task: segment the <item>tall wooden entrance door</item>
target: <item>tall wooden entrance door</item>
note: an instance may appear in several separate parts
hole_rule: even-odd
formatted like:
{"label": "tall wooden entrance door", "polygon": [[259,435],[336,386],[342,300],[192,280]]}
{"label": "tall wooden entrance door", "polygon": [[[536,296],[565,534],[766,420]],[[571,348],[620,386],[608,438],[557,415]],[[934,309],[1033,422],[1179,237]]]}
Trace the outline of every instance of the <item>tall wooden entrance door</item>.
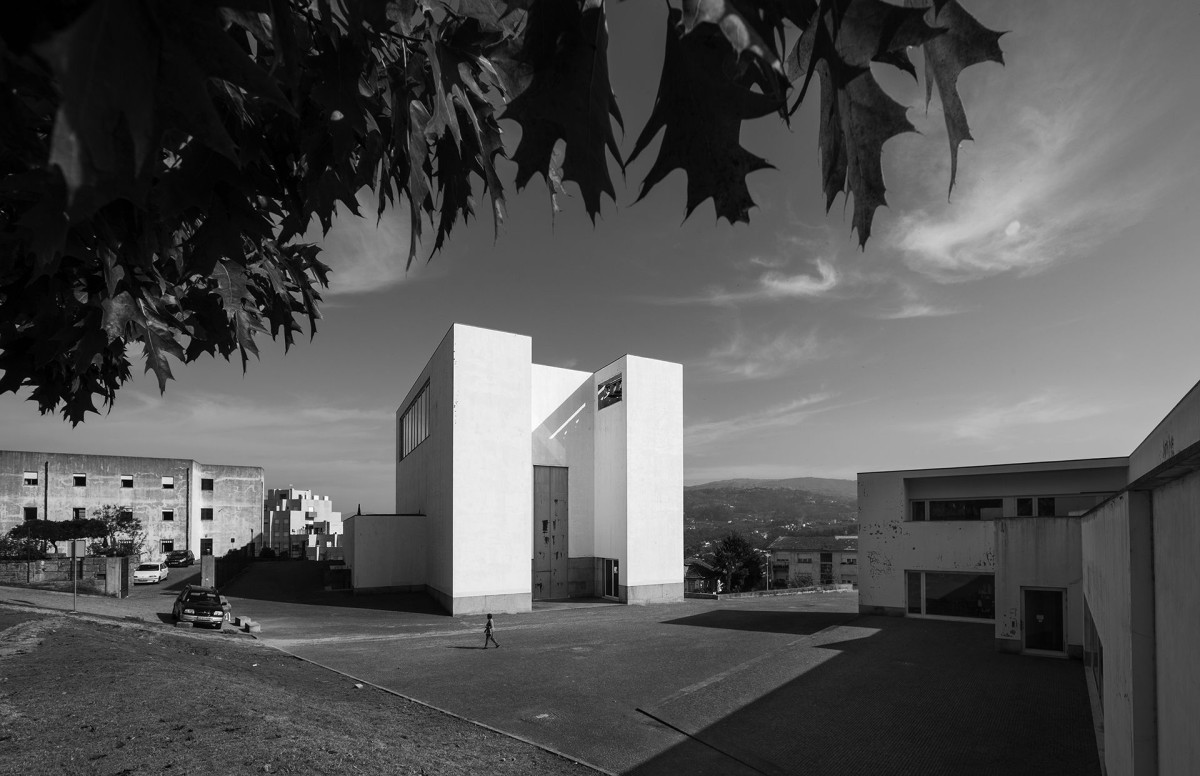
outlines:
{"label": "tall wooden entrance door", "polygon": [[533,481],[533,565],[532,600],[559,599],[569,597],[568,520],[568,467],[535,466]]}

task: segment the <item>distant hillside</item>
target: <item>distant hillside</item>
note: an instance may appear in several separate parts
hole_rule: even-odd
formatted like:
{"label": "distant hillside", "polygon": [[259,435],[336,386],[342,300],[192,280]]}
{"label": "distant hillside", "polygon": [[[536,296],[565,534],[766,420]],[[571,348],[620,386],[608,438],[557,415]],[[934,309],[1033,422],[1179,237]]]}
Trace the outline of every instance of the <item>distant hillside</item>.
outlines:
{"label": "distant hillside", "polygon": [[[686,487],[684,491],[684,533],[685,555],[697,555],[709,549],[713,543],[732,531],[740,532],[756,547],[764,548],[778,536],[828,535],[857,533],[856,487],[853,481],[813,478],[796,478],[784,480],[739,479]],[[802,489],[801,483],[820,489]]]}
{"label": "distant hillside", "polygon": [[752,479],[748,478],[724,480],[697,485],[685,486],[685,491],[703,489],[728,488],[734,489],[755,488],[779,488],[808,491],[857,501],[857,484],[855,480],[803,477],[784,479]]}

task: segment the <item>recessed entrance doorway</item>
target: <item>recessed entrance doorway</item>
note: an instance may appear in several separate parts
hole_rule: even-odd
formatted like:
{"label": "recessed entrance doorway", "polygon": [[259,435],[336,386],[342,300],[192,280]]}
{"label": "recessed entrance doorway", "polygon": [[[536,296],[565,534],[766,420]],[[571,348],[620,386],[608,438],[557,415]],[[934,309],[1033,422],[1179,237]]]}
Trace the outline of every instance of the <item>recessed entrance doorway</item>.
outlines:
{"label": "recessed entrance doorway", "polygon": [[569,596],[568,520],[568,467],[534,466],[533,493],[533,565],[532,600],[565,599]]}
{"label": "recessed entrance doorway", "polygon": [[1066,618],[1065,605],[1065,591],[1061,589],[1033,588],[1022,588],[1024,651],[1031,654],[1066,656],[1065,627]]}
{"label": "recessed entrance doorway", "polygon": [[619,561],[616,559],[603,559],[603,594],[605,598],[619,599],[620,595],[619,572]]}

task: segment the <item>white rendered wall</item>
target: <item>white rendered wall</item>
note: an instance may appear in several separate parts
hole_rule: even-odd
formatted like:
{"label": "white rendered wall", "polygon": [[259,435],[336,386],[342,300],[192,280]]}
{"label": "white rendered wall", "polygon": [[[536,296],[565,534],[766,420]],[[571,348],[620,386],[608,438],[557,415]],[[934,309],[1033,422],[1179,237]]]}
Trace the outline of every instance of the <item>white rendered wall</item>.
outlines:
{"label": "white rendered wall", "polygon": [[950,571],[966,573],[994,573],[994,530],[991,521],[937,522],[906,522],[907,508],[903,472],[860,473],[858,477],[859,539],[859,562],[867,567],[859,571],[859,609],[883,606],[903,613],[905,605],[905,571]]}
{"label": "white rendered wall", "polygon": [[595,396],[592,373],[533,364],[532,369],[532,466],[564,466],[568,468],[568,556],[573,557],[586,557],[595,555],[594,516],[595,503],[594,440]]}
{"label": "white rendered wall", "polygon": [[525,336],[457,325],[452,330],[454,365],[453,406],[453,568],[450,594],[456,599],[492,596],[525,596],[525,609],[531,590],[530,565],[530,525],[532,518],[532,459],[530,439],[531,397],[531,339]]}
{"label": "white rendered wall", "polygon": [[[1179,467],[1172,480],[1154,483],[1150,513],[1152,552],[1153,642],[1158,774],[1174,776],[1200,773],[1200,736],[1195,735],[1200,713],[1200,669],[1195,658],[1200,640],[1200,575],[1195,568],[1200,552],[1200,474],[1188,460],[1200,441],[1200,383],[1177,404],[1130,456],[1130,481],[1161,468]],[[1135,646],[1146,642],[1135,619],[1132,637]],[[1139,676],[1135,659],[1135,688]],[[1106,682],[1108,674],[1106,641]],[[1109,765],[1108,774],[1117,772]]]}
{"label": "white rendered wall", "polygon": [[1159,773],[1163,776],[1181,776],[1200,773],[1200,737],[1195,734],[1200,717],[1200,668],[1197,664],[1197,646],[1200,642],[1200,577],[1196,565],[1200,552],[1200,472],[1195,472],[1153,491],[1153,536],[1156,644],[1157,710],[1159,746]]}
{"label": "white rendered wall", "polygon": [[1104,757],[1107,773],[1137,776],[1157,774],[1157,734],[1155,728],[1154,605],[1145,598],[1152,595],[1150,515],[1149,497],[1146,493],[1126,492],[1108,502],[1082,519],[1082,549],[1084,561],[1084,592],[1103,650],[1103,684],[1101,688],[1103,713]]}
{"label": "white rendered wall", "polygon": [[[454,335],[456,326],[446,334],[414,384],[397,408],[394,427],[396,467],[396,490],[395,511],[400,514],[422,514],[428,516],[425,556],[422,560],[426,575],[424,581],[435,593],[447,598],[453,595],[453,541],[454,531],[453,470]],[[427,381],[429,386],[428,403],[429,436],[400,461],[399,427],[402,415]]]}
{"label": "white rendered wall", "polygon": [[1082,646],[1083,639],[1081,524],[1078,517],[1018,517],[994,521],[996,558],[995,638],[1011,641],[1022,641],[1023,604],[1022,587],[1060,588],[1066,590],[1066,643],[1068,647]]}
{"label": "white rendered wall", "polygon": [[941,469],[859,473],[858,479],[859,535],[859,583],[861,611],[871,611],[873,607],[888,607],[901,612],[905,604],[905,570],[995,573],[994,531],[992,521],[909,521],[909,499],[974,498],[1100,493],[1119,490],[1125,484],[1125,458],[1097,459]]}
{"label": "white rendered wall", "polygon": [[679,585],[681,597],[683,578],[683,463],[682,425],[683,404],[682,365],[627,355],[625,360],[624,393],[622,404],[626,405],[627,451],[627,560],[622,580],[625,586]]}
{"label": "white rendered wall", "polygon": [[[617,559],[620,565],[620,585],[628,585],[627,568],[628,555],[627,550],[627,417],[628,401],[623,400],[595,412],[595,462],[594,466],[595,508],[595,557]],[[612,377],[626,372],[626,358],[622,358],[595,373],[591,401],[596,402],[596,387]]]}
{"label": "white rendered wall", "polygon": [[357,590],[419,588],[424,585],[426,576],[425,551],[429,518],[409,515],[353,515],[344,522],[344,560],[351,568],[352,587]]}

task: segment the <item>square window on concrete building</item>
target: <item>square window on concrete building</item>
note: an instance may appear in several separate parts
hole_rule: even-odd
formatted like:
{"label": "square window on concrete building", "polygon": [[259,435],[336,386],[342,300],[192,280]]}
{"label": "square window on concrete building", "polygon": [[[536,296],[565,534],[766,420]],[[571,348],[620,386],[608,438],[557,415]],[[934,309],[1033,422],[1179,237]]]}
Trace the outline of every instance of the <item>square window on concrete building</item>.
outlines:
{"label": "square window on concrete building", "polygon": [[174,489],[174,476],[164,476],[160,479],[162,480],[162,489]]}
{"label": "square window on concrete building", "polygon": [[73,485],[76,487],[85,487],[87,484],[87,478],[86,474],[82,473],[75,473],[73,476]]}
{"label": "square window on concrete building", "polygon": [[160,540],[160,552],[164,554],[174,551],[174,544],[173,540]]}
{"label": "square window on concrete building", "polygon": [[161,514],[162,514],[162,521],[174,521],[174,510],[163,510]]}
{"label": "square window on concrete building", "polygon": [[34,471],[25,471],[24,473],[23,484],[27,486],[38,486],[38,472]]}
{"label": "square window on concrete building", "polygon": [[602,409],[622,401],[623,395],[623,375],[619,374],[600,384],[597,391],[597,408]]}
{"label": "square window on concrete building", "polygon": [[73,519],[78,520],[82,520],[86,518],[86,508],[82,507],[76,507],[78,508],[73,508],[72,513]]}
{"label": "square window on concrete building", "polygon": [[37,507],[33,506],[27,506],[23,508],[24,518],[26,522],[35,520],[38,518]]}
{"label": "square window on concrete building", "polygon": [[201,508],[201,520],[205,520],[209,521],[213,520],[213,508]]}
{"label": "square window on concrete building", "polygon": [[133,488],[134,479],[133,475],[121,475],[121,488]]}
{"label": "square window on concrete building", "polygon": [[214,480],[211,478],[201,478],[201,491],[214,491]]}

